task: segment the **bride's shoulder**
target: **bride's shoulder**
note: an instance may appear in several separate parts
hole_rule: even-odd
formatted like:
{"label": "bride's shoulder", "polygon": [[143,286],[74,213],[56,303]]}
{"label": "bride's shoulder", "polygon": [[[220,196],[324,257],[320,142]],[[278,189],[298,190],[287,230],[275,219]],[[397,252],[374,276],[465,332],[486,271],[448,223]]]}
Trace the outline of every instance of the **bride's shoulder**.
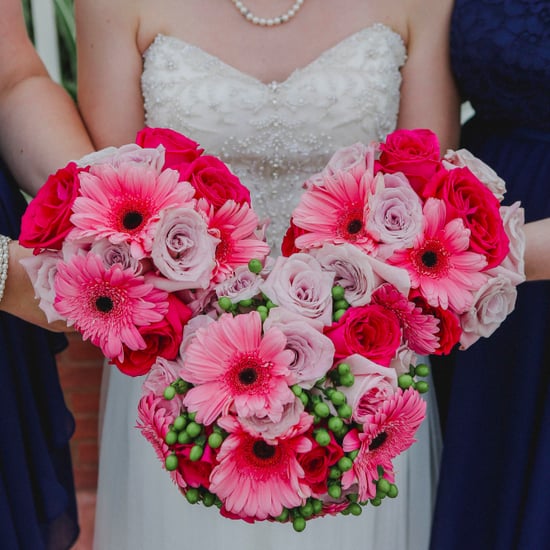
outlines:
{"label": "bride's shoulder", "polygon": [[112,29],[117,28],[121,31],[125,28],[137,28],[139,21],[142,1],[132,0],[117,0],[113,2],[112,0],[75,0],[74,5],[75,15],[78,25],[78,20],[86,22],[86,28],[101,27]]}

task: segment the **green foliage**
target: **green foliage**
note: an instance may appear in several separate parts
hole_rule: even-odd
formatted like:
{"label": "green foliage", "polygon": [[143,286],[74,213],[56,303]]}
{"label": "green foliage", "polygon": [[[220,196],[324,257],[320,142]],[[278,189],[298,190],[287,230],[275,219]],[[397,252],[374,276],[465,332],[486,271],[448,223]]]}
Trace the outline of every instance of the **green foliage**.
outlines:
{"label": "green foliage", "polygon": [[[76,33],[74,15],[74,0],[54,0],[60,62],[62,84],[74,98],[76,95]],[[31,5],[32,0],[21,0],[29,36],[34,39]],[[39,2],[44,0],[33,0]]]}

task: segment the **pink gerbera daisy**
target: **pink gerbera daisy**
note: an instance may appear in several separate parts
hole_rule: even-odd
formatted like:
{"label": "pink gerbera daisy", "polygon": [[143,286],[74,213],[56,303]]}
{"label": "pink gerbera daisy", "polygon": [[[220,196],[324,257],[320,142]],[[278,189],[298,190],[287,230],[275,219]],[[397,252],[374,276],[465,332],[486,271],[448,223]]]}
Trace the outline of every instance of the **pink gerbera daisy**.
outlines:
{"label": "pink gerbera daisy", "polygon": [[292,508],[302,505],[311,494],[311,490],[304,480],[304,471],[298,460],[298,454],[310,451],[312,446],[311,440],[303,435],[311,424],[305,414],[299,426],[295,426],[289,437],[281,436],[274,445],[246,432],[234,417],[224,417],[218,424],[231,434],[224,440],[217,457],[219,464],[212,470],[210,490],[219,496],[228,511],[239,516],[250,517],[262,520],[280,515],[284,508]]}
{"label": "pink gerbera daisy", "polygon": [[221,282],[231,275],[238,266],[245,265],[252,259],[263,261],[269,253],[269,245],[254,233],[258,228],[258,219],[256,214],[247,203],[239,204],[232,200],[227,201],[217,210],[213,207],[207,207],[207,202],[203,200],[199,203],[201,208],[205,209],[209,220],[209,232],[221,241],[216,248],[216,267],[213,278],[215,283]]}
{"label": "pink gerbera daisy", "polygon": [[166,170],[161,173],[147,165],[126,163],[116,168],[108,164],[93,166],[90,173],[81,173],[80,196],[75,199],[71,221],[76,227],[69,236],[74,239],[95,240],[106,238],[114,244],[125,242],[130,244],[132,255],[140,260],[151,249],[154,226],[158,221],[161,210],[171,207],[193,206],[194,189],[188,182],[179,182],[179,174],[173,170]]}
{"label": "pink gerbera daisy", "polygon": [[294,358],[294,352],[286,349],[286,336],[276,327],[268,329],[262,336],[262,322],[259,314],[255,311],[234,317],[230,314],[222,315],[218,321],[199,329],[186,350],[184,364],[180,371],[181,378],[196,385],[185,395],[184,404],[189,410],[197,412],[197,421],[209,425],[221,415],[227,415],[232,405],[239,416],[269,417],[273,422],[279,422],[285,406],[296,398],[288,386],[289,366]]}
{"label": "pink gerbera daisy", "polygon": [[344,172],[337,172],[333,177],[325,179],[322,185],[313,186],[306,190],[299,204],[293,212],[293,221],[296,226],[307,232],[296,237],[296,246],[301,249],[320,247],[327,242],[335,244],[349,242],[367,251],[371,251],[373,247],[372,239],[366,230],[367,209],[369,190],[372,183],[372,176],[367,172],[360,179],[356,179],[352,174]]}
{"label": "pink gerbera daisy", "polygon": [[425,312],[414,303],[410,301],[391,284],[387,283],[380,286],[373,295],[373,302],[377,303],[394,312],[398,317],[402,327],[404,339],[412,350],[420,354],[431,354],[438,348],[439,340],[438,336],[439,330],[439,321],[435,316]]}
{"label": "pink gerbera daisy", "polygon": [[381,406],[377,413],[370,415],[361,432],[355,429],[348,432],[343,441],[344,452],[350,452],[358,449],[359,453],[354,461],[353,468],[344,474],[342,478],[342,485],[344,490],[357,482],[358,488],[359,500],[366,500],[372,498],[376,495],[376,486],[374,482],[379,478],[378,465],[383,468],[385,477],[393,481],[393,470],[392,459],[407,449],[415,442],[414,435],[425,416],[426,404],[415,389],[411,388],[405,391],[399,390]]}
{"label": "pink gerbera daisy", "polygon": [[124,269],[118,264],[106,269],[100,256],[90,253],[86,255],[74,255],[68,263],[59,262],[57,275],[55,281],[55,308],[62,315],[81,333],[84,339],[90,339],[93,344],[101,348],[104,354],[110,358],[118,357],[122,362],[123,358],[123,344],[133,350],[144,349],[145,343],[137,327],[160,321],[168,310],[167,293],[154,288],[151,284],[145,283],[143,277],[136,276],[132,269]]}
{"label": "pink gerbera daisy", "polygon": [[450,306],[456,313],[467,311],[473,300],[473,293],[485,283],[487,276],[480,271],[488,264],[483,255],[469,251],[469,241],[470,231],[464,225],[462,219],[456,218],[446,223],[446,205],[441,199],[429,198],[424,205],[425,226],[423,233],[418,236],[412,248],[396,251],[387,262],[406,269],[410,275],[412,288],[418,288],[421,294],[431,306],[446,309]]}

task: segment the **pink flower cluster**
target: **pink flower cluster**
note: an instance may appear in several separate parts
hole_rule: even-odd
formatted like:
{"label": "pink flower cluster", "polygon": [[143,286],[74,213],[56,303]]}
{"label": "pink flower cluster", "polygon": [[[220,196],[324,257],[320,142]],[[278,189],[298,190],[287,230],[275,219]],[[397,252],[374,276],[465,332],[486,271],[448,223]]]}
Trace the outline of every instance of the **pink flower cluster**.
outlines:
{"label": "pink flower cluster", "polygon": [[101,150],[65,167],[50,177],[30,204],[23,218],[20,243],[35,250],[35,255],[24,262],[41,305],[50,320],[62,319],[101,349],[105,355],[125,373],[133,376],[145,374],[159,357],[172,360],[177,358],[185,326],[192,316],[197,303],[217,285],[252,258],[264,259],[269,252],[258,225],[258,218],[250,206],[249,192],[219,159],[205,154],[196,142],[168,129],[147,128],[137,134],[136,143]]}

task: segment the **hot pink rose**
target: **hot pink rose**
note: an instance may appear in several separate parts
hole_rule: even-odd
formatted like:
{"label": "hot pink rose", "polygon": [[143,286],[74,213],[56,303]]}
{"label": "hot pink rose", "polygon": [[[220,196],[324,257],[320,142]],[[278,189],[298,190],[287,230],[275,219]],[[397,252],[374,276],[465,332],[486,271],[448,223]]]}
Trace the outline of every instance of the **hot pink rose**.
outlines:
{"label": "hot pink rose", "polygon": [[203,153],[204,149],[200,148],[198,143],[177,132],[167,128],[150,128],[146,127],[139,132],[136,137],[136,143],[142,147],[147,148],[155,148],[159,145],[163,145],[165,149],[165,168],[172,168],[177,169],[184,165],[192,162]]}
{"label": "hot pink rose", "polygon": [[313,447],[309,452],[298,455],[298,460],[304,471],[304,477],[305,481],[310,487],[314,495],[324,495],[327,491],[328,470],[339,460],[345,455],[341,447],[334,438],[333,434],[329,432],[331,440],[329,444],[325,446],[321,446],[313,439],[311,439]]}
{"label": "hot pink rose", "polygon": [[460,218],[464,221],[464,225],[471,231],[470,240],[470,250],[485,256],[487,260],[487,270],[500,264],[509,252],[509,240],[506,234],[500,211],[500,203],[491,191],[467,168],[458,167],[449,171],[443,169],[436,174],[424,188],[423,195],[426,199],[431,196],[445,201],[448,219]]}
{"label": "hot pink rose", "polygon": [[76,163],[70,163],[49,177],[27,208],[22,219],[21,234],[19,240],[22,245],[28,248],[34,248],[36,254],[42,249],[49,249],[60,250],[64,239],[74,226],[70,221],[72,213],[72,206],[78,194],[80,185],[79,180],[79,173],[86,170],[77,167]]}
{"label": "hot pink rose", "polygon": [[325,333],[333,342],[335,346],[335,359],[343,359],[354,354],[359,354],[382,366],[389,366],[401,342],[401,328],[399,319],[395,313],[378,304],[372,304],[360,307],[350,307],[338,322],[325,329]]}
{"label": "hot pink rose", "polygon": [[204,155],[194,160],[192,163],[185,165],[180,169],[180,175],[182,180],[190,182],[196,191],[195,198],[204,198],[217,209],[230,200],[232,200],[239,204],[246,203],[250,205],[250,193],[248,189],[242,185],[238,177],[234,175],[224,163],[216,157]]}
{"label": "hot pink rose", "polygon": [[111,359],[121,372],[130,376],[138,376],[146,374],[159,356],[169,360],[174,360],[178,356],[179,348],[183,335],[183,329],[193,313],[186,305],[173,295],[169,293],[168,298],[169,309],[165,317],[160,321],[147,326],[139,327],[139,331],[146,344],[146,348],[141,350],[131,350],[124,345],[124,361],[120,361],[116,358]]}
{"label": "hot pink rose", "polygon": [[432,131],[425,129],[406,130],[402,129],[390,133],[386,138],[385,143],[380,144],[381,155],[376,164],[376,169],[391,173],[402,172],[408,179],[414,189],[418,192],[440,167],[440,149],[437,137]]}
{"label": "hot pink rose", "polygon": [[283,238],[281,246],[281,252],[283,256],[287,257],[295,253],[300,252],[300,249],[296,247],[295,242],[296,238],[306,233],[306,230],[296,226],[291,219],[289,227]]}

